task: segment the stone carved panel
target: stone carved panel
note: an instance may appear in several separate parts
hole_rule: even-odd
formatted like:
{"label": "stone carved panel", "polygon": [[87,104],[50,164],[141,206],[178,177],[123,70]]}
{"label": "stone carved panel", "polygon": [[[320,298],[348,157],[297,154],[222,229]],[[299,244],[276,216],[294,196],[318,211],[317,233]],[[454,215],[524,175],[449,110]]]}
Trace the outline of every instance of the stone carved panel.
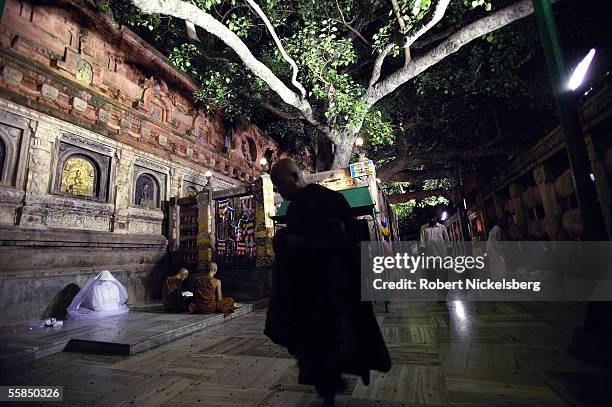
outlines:
{"label": "stone carved panel", "polygon": [[27,224],[32,223],[31,218],[35,223],[52,228],[59,228],[80,229],[102,231],[110,231],[111,221],[113,213],[113,206],[109,204],[92,201],[87,201],[73,198],[57,196],[54,197],[42,196],[31,201],[29,205],[25,207],[28,219],[23,220]]}
{"label": "stone carved panel", "polygon": [[101,231],[110,231],[110,216],[103,216],[95,214],[88,214],[80,212],[66,212],[54,210],[49,210],[46,220],[47,227],[64,228],[81,229]]}
{"label": "stone carved panel", "polygon": [[163,213],[158,211],[156,212],[140,208],[129,208],[129,224],[128,229],[129,233],[144,234],[162,234],[163,230],[163,221],[164,217]]}
{"label": "stone carved panel", "polygon": [[28,119],[0,109],[0,186],[5,186],[16,187],[22,189],[27,161],[27,153],[30,129]]}

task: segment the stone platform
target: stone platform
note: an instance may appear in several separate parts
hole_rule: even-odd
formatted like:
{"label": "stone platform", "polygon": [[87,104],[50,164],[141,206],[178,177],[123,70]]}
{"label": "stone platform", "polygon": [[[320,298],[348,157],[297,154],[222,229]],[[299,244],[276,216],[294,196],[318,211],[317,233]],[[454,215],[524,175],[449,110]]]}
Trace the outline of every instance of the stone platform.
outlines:
{"label": "stone platform", "polygon": [[225,317],[221,314],[171,314],[163,312],[159,303],[135,305],[127,315],[84,321],[64,321],[63,327],[39,327],[40,320],[17,328],[4,328],[0,334],[0,369],[16,365],[63,351],[71,351],[123,355],[131,355],[142,352],[186,336],[203,329],[246,314],[257,308],[259,304],[245,303],[232,314]]}

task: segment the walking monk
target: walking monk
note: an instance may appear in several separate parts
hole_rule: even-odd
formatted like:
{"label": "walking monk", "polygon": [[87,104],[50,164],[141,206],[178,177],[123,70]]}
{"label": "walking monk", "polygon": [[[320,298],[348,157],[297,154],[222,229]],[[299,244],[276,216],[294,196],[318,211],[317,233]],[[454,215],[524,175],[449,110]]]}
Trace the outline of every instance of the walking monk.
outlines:
{"label": "walking monk", "polygon": [[265,334],[274,342],[285,347],[298,361],[300,384],[312,384],[328,406],[334,405],[335,394],[345,386],[340,374],[347,373],[361,376],[364,385],[369,385],[370,370],[388,371],[392,365],[370,302],[360,302],[360,252],[350,206],[341,194],[316,184],[307,184],[296,164],[291,159],[282,159],[275,164],[271,172],[272,181],[284,199],[291,201],[286,214],[287,228],[277,233],[274,239],[275,260],[272,291],[266,322]]}
{"label": "walking monk", "polygon": [[199,277],[195,283],[194,303],[189,305],[189,311],[192,313],[221,313],[227,315],[233,312],[235,302],[233,298],[229,297],[223,298],[220,280],[214,277],[218,268],[216,263],[210,261],[208,273]]}

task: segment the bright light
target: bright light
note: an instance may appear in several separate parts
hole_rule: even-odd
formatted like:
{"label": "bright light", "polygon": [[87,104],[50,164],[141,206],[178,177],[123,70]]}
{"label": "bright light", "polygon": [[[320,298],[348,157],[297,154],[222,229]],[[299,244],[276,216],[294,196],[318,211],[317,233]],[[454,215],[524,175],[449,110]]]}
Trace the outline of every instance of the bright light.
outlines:
{"label": "bright light", "polygon": [[595,175],[592,173],[590,173],[590,177],[591,181],[595,181]]}
{"label": "bright light", "polygon": [[461,301],[455,299],[454,304],[455,305],[454,309],[456,317],[461,321],[465,321],[466,317],[465,310]]}
{"label": "bright light", "polygon": [[464,209],[467,209],[467,204],[465,199],[463,199],[463,203]]}
{"label": "bright light", "polygon": [[364,143],[364,142],[363,138],[359,137],[357,137],[355,141],[355,145],[359,147],[363,145]]}
{"label": "bright light", "polygon": [[212,177],[212,172],[209,170],[207,170],[204,174],[205,176],[209,178],[210,177]]}
{"label": "bright light", "polygon": [[576,67],[573,72],[568,83],[569,90],[575,91],[582,83],[588,71],[590,65],[595,55],[596,51],[595,49],[591,49],[588,53]]}
{"label": "bright light", "polygon": [[448,214],[447,211],[444,211],[441,216],[441,220],[444,221],[448,218]]}
{"label": "bright light", "polygon": [[268,164],[268,162],[266,158],[264,157],[262,157],[259,162],[260,164],[260,165],[264,166]]}

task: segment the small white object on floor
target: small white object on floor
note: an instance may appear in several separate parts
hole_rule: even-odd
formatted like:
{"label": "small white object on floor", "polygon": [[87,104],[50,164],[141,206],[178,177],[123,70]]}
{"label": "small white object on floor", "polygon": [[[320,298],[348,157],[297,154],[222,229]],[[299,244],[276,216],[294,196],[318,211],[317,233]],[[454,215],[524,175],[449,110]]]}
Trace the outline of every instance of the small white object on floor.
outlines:
{"label": "small white object on floor", "polygon": [[183,291],[182,294],[182,296],[187,297],[193,297],[193,293],[189,291]]}
{"label": "small white object on floor", "polygon": [[47,327],[62,327],[63,325],[63,321],[59,320],[58,320],[55,318],[50,318],[46,320],[45,319],[44,326]]}

